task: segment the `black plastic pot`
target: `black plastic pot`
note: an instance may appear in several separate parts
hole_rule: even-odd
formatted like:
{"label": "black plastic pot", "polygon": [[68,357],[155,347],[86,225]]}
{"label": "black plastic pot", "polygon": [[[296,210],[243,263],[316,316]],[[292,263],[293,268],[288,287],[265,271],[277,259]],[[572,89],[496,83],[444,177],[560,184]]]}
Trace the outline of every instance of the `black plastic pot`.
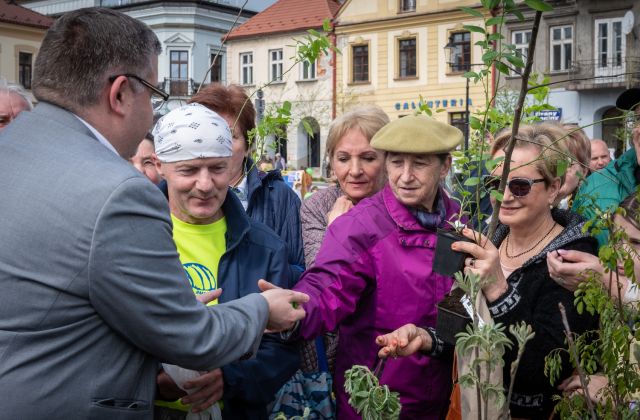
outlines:
{"label": "black plastic pot", "polygon": [[439,338],[449,345],[455,345],[456,341],[455,335],[466,330],[466,326],[471,322],[471,318],[460,301],[464,294],[461,288],[456,288],[446,295],[444,299],[437,304],[437,311],[436,332]]}
{"label": "black plastic pot", "polygon": [[434,272],[451,277],[457,272],[463,270],[465,258],[469,256],[469,254],[451,250],[451,244],[454,242],[461,241],[472,242],[471,240],[461,235],[454,231],[439,229],[437,231],[437,240],[434,258],[433,266],[432,268]]}

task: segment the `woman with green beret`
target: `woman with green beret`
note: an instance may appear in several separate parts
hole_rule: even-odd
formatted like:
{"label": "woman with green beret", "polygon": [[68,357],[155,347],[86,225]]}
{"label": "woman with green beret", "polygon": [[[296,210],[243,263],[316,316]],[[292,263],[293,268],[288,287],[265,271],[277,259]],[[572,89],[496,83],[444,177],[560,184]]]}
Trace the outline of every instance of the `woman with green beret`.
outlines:
{"label": "woman with green beret", "polygon": [[[376,337],[390,332],[409,322],[433,329],[436,319],[436,305],[451,288],[453,279],[432,272],[432,264],[436,242],[436,228],[448,226],[455,217],[458,207],[441,186],[451,166],[450,152],[462,142],[462,133],[456,128],[426,116],[408,116],[385,125],[371,140],[372,147],[384,153],[388,182],[380,192],[359,202],[353,209],[333,221],[329,227],[314,264],[304,273],[295,289],[307,293],[312,298],[305,305],[307,315],[294,333],[301,338],[310,339],[337,328],[340,336],[336,360],[335,387],[337,399],[337,418],[354,419],[360,418],[349,405],[344,389],[344,372],[354,365],[365,365],[373,368],[378,359]],[[450,390],[451,367],[449,361],[437,359],[443,348],[442,342],[436,341],[429,352],[416,354],[410,357],[388,361],[381,377],[381,383],[400,393],[403,419],[438,419],[447,407]]]}

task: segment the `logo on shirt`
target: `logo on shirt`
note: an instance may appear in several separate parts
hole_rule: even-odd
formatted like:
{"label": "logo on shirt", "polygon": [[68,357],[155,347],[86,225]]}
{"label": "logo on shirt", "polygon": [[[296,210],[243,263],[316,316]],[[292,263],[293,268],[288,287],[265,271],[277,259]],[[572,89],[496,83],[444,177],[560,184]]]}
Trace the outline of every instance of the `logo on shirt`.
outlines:
{"label": "logo on shirt", "polygon": [[194,263],[185,263],[183,265],[188,279],[192,288],[196,294],[202,294],[206,292],[214,290],[218,288],[217,281],[211,270],[202,264]]}

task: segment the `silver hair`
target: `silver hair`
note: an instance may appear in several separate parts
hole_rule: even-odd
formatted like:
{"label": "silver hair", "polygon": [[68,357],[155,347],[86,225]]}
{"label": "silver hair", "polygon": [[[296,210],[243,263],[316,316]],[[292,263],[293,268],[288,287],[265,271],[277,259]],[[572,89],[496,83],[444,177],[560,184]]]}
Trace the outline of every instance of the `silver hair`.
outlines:
{"label": "silver hair", "polygon": [[20,98],[28,105],[28,109],[31,110],[33,109],[33,105],[29,96],[25,90],[19,85],[13,84],[9,84],[5,86],[0,86],[0,96],[5,95],[14,95]]}

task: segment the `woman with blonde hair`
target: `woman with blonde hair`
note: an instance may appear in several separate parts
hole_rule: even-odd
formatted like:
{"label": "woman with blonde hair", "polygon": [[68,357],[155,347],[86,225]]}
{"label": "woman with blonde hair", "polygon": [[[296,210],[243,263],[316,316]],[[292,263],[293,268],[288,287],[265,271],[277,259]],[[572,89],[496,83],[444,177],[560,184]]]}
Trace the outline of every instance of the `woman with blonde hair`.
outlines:
{"label": "woman with blonde hair", "polygon": [[335,184],[316,193],[302,204],[300,214],[305,262],[307,269],[313,264],[327,228],[337,217],[347,212],[362,199],[370,196],[379,191],[385,183],[383,154],[370,146],[370,142],[375,133],[389,122],[389,118],[381,108],[369,105],[355,108],[335,119],[330,127],[326,144],[326,155],[329,159],[329,169]]}
{"label": "woman with blonde hair", "polygon": [[[498,216],[499,224],[491,240],[469,229],[464,229],[463,233],[468,239],[481,238],[479,243],[456,242],[451,245],[453,250],[471,254],[465,261],[465,272],[477,273],[483,281],[482,291],[493,319],[506,327],[524,321],[534,329],[535,337],[526,346],[515,379],[510,405],[511,415],[515,418],[537,419],[548,418],[554,404],[552,399],[555,389],[544,374],[544,359],[549,352],[557,348],[566,348],[564,330],[557,303],[563,303],[572,332],[579,334],[596,326],[595,320],[590,316],[578,314],[573,304],[573,294],[551,279],[546,262],[547,254],[560,249],[581,251],[596,254],[596,241],[582,231],[583,219],[572,211],[552,208],[565,178],[557,175],[558,166],[565,156],[556,145],[565,132],[559,127],[548,124],[522,125],[516,137],[506,187]],[[406,325],[395,331],[377,338],[382,348],[379,354],[383,357],[393,354],[407,355],[419,351],[429,351],[433,345],[432,335],[414,325]],[[505,157],[505,149],[511,137],[511,131],[497,136],[491,147],[491,159]],[[505,352],[503,376],[505,389],[509,389],[511,363],[515,360],[517,350],[515,346]],[[487,189],[497,189],[504,169],[500,164],[484,181]],[[573,373],[567,356],[563,360],[560,382]]]}

